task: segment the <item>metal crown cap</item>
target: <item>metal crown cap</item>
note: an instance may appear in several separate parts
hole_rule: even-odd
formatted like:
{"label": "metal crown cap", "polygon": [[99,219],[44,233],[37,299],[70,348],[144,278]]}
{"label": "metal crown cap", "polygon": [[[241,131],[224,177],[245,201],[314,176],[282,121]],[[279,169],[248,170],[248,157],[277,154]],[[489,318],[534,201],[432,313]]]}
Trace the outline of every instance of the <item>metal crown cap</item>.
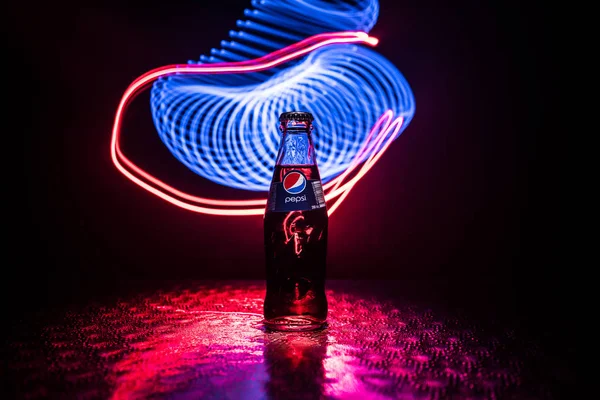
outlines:
{"label": "metal crown cap", "polygon": [[282,121],[287,121],[291,120],[300,121],[307,121],[312,122],[314,119],[313,115],[309,112],[299,111],[291,111],[289,112],[285,112],[280,115],[279,120]]}

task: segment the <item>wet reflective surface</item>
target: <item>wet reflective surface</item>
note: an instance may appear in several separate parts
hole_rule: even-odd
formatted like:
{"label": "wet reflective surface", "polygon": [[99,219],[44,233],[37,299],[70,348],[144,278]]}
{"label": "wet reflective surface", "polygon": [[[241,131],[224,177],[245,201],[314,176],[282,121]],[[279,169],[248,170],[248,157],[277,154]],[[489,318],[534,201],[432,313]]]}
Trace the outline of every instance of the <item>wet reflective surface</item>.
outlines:
{"label": "wet reflective surface", "polygon": [[511,326],[483,327],[465,318],[361,293],[352,286],[342,283],[328,285],[329,326],[321,331],[292,333],[270,332],[262,325],[264,286],[260,281],[187,285],[160,292],[135,296],[108,304],[91,306],[58,313],[53,323],[44,323],[41,329],[20,327],[20,333],[9,340],[5,363],[17,397],[99,398],[240,399],[351,399],[501,398],[520,399],[552,398],[546,381],[539,374],[543,353],[537,343],[520,338]]}

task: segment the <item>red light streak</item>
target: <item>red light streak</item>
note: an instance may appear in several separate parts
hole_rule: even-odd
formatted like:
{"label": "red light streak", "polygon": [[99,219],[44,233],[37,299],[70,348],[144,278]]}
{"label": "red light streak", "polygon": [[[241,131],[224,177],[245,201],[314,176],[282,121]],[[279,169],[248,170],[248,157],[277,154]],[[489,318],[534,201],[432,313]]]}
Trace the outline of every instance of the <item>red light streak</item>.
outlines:
{"label": "red light streak", "polygon": [[[289,243],[292,238],[294,239],[294,250],[296,255],[298,255],[302,252],[302,248],[298,234],[300,233],[294,230],[295,224],[299,221],[304,220],[304,216],[299,212],[290,212],[285,218],[283,222],[283,229],[285,236],[285,244]],[[313,228],[309,228],[305,231],[309,237]],[[296,216],[289,222],[288,222],[292,216]]]}
{"label": "red light streak", "polygon": [[[160,67],[143,74],[132,82],[123,95],[117,109],[113,125],[111,143],[111,159],[118,170],[130,180],[149,192],[170,203],[190,211],[207,214],[228,216],[245,215],[263,215],[266,199],[250,200],[227,200],[198,197],[181,191],[165,183],[137,166],[124,155],[120,147],[121,124],[127,107],[139,92],[161,77],[177,74],[218,74],[254,72],[268,69],[304,55],[321,47],[333,44],[346,43],[361,43],[375,46],[379,40],[363,32],[337,32],[316,35],[256,59],[239,62],[204,64],[177,64]],[[389,109],[375,123],[361,149],[348,169],[336,178],[324,185],[325,197],[328,202],[328,214],[332,215],[354,186],[378,160],[394,139],[403,123],[402,117],[393,118],[393,112]],[[350,180],[344,181],[359,165],[360,156],[366,152],[372,152]]]}

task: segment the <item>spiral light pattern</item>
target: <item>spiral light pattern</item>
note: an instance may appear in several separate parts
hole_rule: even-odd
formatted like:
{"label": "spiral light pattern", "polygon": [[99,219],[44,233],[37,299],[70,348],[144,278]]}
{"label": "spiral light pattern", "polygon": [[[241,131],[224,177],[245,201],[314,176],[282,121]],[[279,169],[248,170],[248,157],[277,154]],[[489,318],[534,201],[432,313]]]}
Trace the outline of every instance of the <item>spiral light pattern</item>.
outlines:
{"label": "spiral light pattern", "polygon": [[[415,111],[415,103],[410,87],[398,69],[376,52],[353,43],[341,43],[321,47],[300,58],[295,58],[268,69],[254,72],[192,75],[175,74],[160,78],[154,83],[151,94],[151,105],[154,122],[161,139],[176,158],[198,174],[219,184],[241,189],[259,191],[268,190],[279,142],[278,117],[283,111],[304,110],[315,114],[315,129],[313,133],[319,169],[324,183],[330,182],[350,167],[364,162],[374,155],[375,147],[362,151],[374,125],[388,110],[403,121],[400,132],[408,125]],[[237,22],[239,30],[230,32],[231,40],[221,42],[221,48],[212,50],[210,56],[201,56],[199,62],[188,62],[194,65],[219,65],[242,62],[262,57],[294,44],[309,36],[326,32],[353,30],[369,31],[376,22],[380,6],[376,0],[339,1],[301,0],[254,0],[253,8],[245,11],[246,20]]]}

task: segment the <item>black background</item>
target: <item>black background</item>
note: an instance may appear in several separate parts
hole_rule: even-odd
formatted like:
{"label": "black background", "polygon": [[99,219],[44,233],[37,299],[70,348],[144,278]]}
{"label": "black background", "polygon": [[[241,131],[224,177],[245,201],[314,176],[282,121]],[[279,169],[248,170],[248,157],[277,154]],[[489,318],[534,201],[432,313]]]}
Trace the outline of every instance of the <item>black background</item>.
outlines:
{"label": "black background", "polygon": [[[475,306],[492,315],[506,315],[526,321],[547,322],[547,317],[560,315],[558,275],[551,266],[557,246],[553,229],[559,222],[554,170],[541,160],[553,135],[551,105],[553,72],[548,57],[552,42],[546,12],[541,3],[468,1],[462,2],[381,0],[379,21],[371,33],[381,40],[376,50],[394,63],[406,77],[415,94],[417,109],[413,122],[330,219],[329,279],[401,279],[415,293],[424,293],[451,306]],[[8,44],[11,73],[4,75],[9,111],[5,145],[5,207],[8,226],[6,293],[17,312],[92,300],[142,286],[161,287],[166,281],[209,279],[264,279],[261,217],[216,217],[186,212],[151,195],[124,178],[110,162],[109,145],[113,117],[122,93],[132,80],[153,67],[196,59],[218,45],[251,2],[227,0],[211,1],[183,1],[106,2],[69,7],[50,2],[33,5],[22,1],[9,6]],[[139,164],[180,188],[196,194],[215,193],[232,198],[245,194],[215,185],[185,169],[163,146],[152,124],[146,95],[138,97],[125,125],[124,151]]]}

